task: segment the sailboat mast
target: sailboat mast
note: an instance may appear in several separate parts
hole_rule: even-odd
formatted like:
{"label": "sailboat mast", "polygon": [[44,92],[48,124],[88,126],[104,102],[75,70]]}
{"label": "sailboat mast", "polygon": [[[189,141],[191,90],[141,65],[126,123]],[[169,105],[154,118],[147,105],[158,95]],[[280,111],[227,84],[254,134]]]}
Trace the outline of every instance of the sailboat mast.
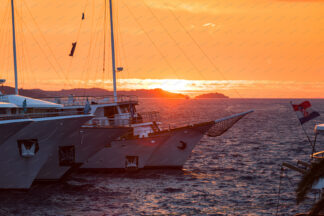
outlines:
{"label": "sailboat mast", "polygon": [[110,6],[110,18],[111,36],[111,42],[112,60],[112,65],[113,79],[114,97],[114,101],[117,102],[117,95],[116,78],[116,70],[115,55],[114,38],[113,18],[112,5],[112,0],[109,0]]}
{"label": "sailboat mast", "polygon": [[15,93],[17,96],[19,92],[18,91],[18,80],[17,69],[17,65],[16,48],[16,44],[15,31],[15,27],[14,10],[14,0],[11,0],[12,17],[12,23],[13,39],[13,50],[14,64],[15,80]]}

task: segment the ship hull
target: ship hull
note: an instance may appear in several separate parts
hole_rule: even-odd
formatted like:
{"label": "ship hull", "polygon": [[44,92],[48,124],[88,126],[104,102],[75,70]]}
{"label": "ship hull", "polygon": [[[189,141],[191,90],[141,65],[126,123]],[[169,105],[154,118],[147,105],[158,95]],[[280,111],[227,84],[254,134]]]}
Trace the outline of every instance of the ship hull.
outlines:
{"label": "ship hull", "polygon": [[7,121],[2,121],[0,124],[0,129],[1,133],[0,140],[0,145],[10,137],[15,134],[23,128],[32,122],[32,120],[5,120]]}
{"label": "ship hull", "polygon": [[145,164],[145,168],[182,168],[185,163],[190,156],[193,149],[200,140],[204,136],[205,132],[209,130],[214,124],[202,124],[204,125],[191,126],[175,129],[166,132],[169,138],[163,143],[158,146],[151,155]]}
{"label": "ship hull", "polygon": [[137,169],[144,168],[145,165],[150,156],[156,148],[164,142],[168,137],[165,133],[164,135],[157,137],[151,137],[138,139],[134,139],[115,141],[111,142],[111,144],[96,154],[88,160],[81,166],[81,170],[114,170]]}
{"label": "ship hull", "polygon": [[[134,163],[129,163],[136,168],[182,168],[186,161],[189,157],[195,145],[199,142],[206,132],[212,137],[219,136],[225,132],[230,128],[238,121],[246,115],[254,111],[249,111],[222,118],[217,120],[164,131],[156,132],[145,138],[123,140],[119,141],[115,141],[89,159],[81,168],[86,169],[123,169],[128,168],[127,164],[130,160],[134,162]],[[134,159],[136,159],[136,166],[135,164]]]}
{"label": "ship hull", "polygon": [[[84,118],[84,116],[66,116],[62,117],[56,117],[37,119],[33,119],[33,122],[23,128],[17,133],[9,138],[1,145],[0,158],[0,173],[2,173],[0,180],[0,189],[29,189],[40,170],[54,151],[58,143],[63,140],[66,134],[66,125],[70,126],[70,122],[75,120]],[[27,141],[35,141],[34,146],[37,145],[37,150],[33,156],[25,156],[21,153],[23,152],[21,142],[25,142]]]}
{"label": "ship hull", "polygon": [[[54,181],[66,177],[74,166],[72,165],[80,165],[92,156],[101,150],[107,145],[114,139],[128,132],[130,129],[125,127],[115,128],[104,127],[92,128],[83,127],[79,130],[72,132],[65,140],[60,143],[58,148],[66,146],[72,146],[74,150],[74,160],[66,165],[61,165],[59,153],[59,148],[54,153],[49,159],[41,170],[37,177],[37,181]],[[83,124],[79,124],[79,128]]]}

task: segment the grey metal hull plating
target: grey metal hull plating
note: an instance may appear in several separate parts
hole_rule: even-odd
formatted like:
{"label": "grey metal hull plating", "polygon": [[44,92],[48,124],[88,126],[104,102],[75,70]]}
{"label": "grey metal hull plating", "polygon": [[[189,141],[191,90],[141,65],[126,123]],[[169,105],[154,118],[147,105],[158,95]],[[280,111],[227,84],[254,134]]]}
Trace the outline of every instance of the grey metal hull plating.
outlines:
{"label": "grey metal hull plating", "polygon": [[0,123],[0,145],[6,140],[10,137],[15,134],[23,128],[32,122],[31,120],[13,120],[9,121],[4,121]]}
{"label": "grey metal hull plating", "polygon": [[192,151],[195,146],[201,139],[206,131],[214,125],[210,124],[208,125],[204,125],[191,127],[187,127],[176,129],[166,132],[169,138],[166,140],[156,148],[147,161],[144,168],[181,168],[189,157]]}
{"label": "grey metal hull plating", "polygon": [[97,169],[101,170],[110,169],[123,169],[127,168],[126,165],[126,158],[129,156],[138,158],[138,163],[136,168],[144,168],[146,162],[154,150],[165,141],[169,137],[166,135],[161,135],[163,136],[137,139],[124,140],[118,141],[113,141],[110,146],[106,147],[86,161],[81,167],[81,169]]}
{"label": "grey metal hull plating", "polygon": [[[123,127],[117,128],[81,128],[81,130],[74,131],[63,140],[58,146],[65,146],[74,145],[75,151],[75,163],[81,164],[87,161],[90,157],[94,155],[101,150],[106,146],[114,139],[126,133],[131,129]],[[62,178],[71,168],[70,166],[60,166],[59,159],[58,150],[56,150],[43,167],[37,177],[37,180],[58,180]],[[80,128],[83,123],[79,122],[74,124],[78,124]]]}
{"label": "grey metal hull plating", "polygon": [[[64,117],[60,117],[41,119],[34,119],[34,121],[9,138],[1,145],[0,158],[0,173],[2,174],[0,180],[0,189],[29,189],[37,175],[57,145],[66,135],[66,125],[70,125],[69,123],[75,119],[81,117],[74,117],[66,116]],[[27,158],[22,157],[19,151],[17,141],[22,139],[37,139],[38,141],[39,150],[33,157]]]}

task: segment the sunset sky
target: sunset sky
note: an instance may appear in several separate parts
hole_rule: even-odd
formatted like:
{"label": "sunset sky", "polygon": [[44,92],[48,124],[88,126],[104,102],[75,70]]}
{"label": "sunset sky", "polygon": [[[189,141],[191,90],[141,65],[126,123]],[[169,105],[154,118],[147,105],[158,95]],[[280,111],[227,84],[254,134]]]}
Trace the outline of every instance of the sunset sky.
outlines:
{"label": "sunset sky", "polygon": [[[116,43],[117,66],[123,66],[125,71],[118,73],[118,89],[162,88],[166,90],[194,95],[207,92],[221,92],[231,97],[282,98],[300,97],[307,98],[324,98],[324,0],[238,0],[234,1],[222,0],[113,0]],[[74,88],[85,88],[96,87],[112,89],[110,38],[109,27],[106,33],[106,68],[103,72],[105,0],[15,0],[19,87],[24,88],[40,88],[48,90]],[[11,12],[10,0],[1,0],[0,9],[0,78],[7,79],[7,85],[14,86],[13,70]],[[74,57],[69,56],[72,45],[77,40],[77,45]],[[83,11],[86,19],[81,19]]]}

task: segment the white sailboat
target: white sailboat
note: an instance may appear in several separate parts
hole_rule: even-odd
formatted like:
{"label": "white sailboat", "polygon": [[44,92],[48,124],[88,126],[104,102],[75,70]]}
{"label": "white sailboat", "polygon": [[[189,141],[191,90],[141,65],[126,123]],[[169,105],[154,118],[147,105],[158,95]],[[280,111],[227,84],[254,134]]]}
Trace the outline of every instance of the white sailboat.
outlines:
{"label": "white sailboat", "polygon": [[[0,108],[2,114],[0,118],[1,134],[0,169],[1,176],[0,181],[0,189],[29,189],[38,173],[49,157],[56,149],[59,142],[66,138],[67,135],[78,129],[85,122],[89,120],[92,116],[81,113],[69,113],[61,111],[62,105],[18,95],[17,61],[16,56],[15,30],[14,9],[14,0],[11,0],[13,39],[13,51],[15,75],[15,95],[0,95],[0,101],[2,105]],[[22,126],[16,127],[18,120],[26,123]],[[6,123],[9,122],[16,122],[14,126]],[[3,134],[2,131],[8,131],[9,135]]]}

